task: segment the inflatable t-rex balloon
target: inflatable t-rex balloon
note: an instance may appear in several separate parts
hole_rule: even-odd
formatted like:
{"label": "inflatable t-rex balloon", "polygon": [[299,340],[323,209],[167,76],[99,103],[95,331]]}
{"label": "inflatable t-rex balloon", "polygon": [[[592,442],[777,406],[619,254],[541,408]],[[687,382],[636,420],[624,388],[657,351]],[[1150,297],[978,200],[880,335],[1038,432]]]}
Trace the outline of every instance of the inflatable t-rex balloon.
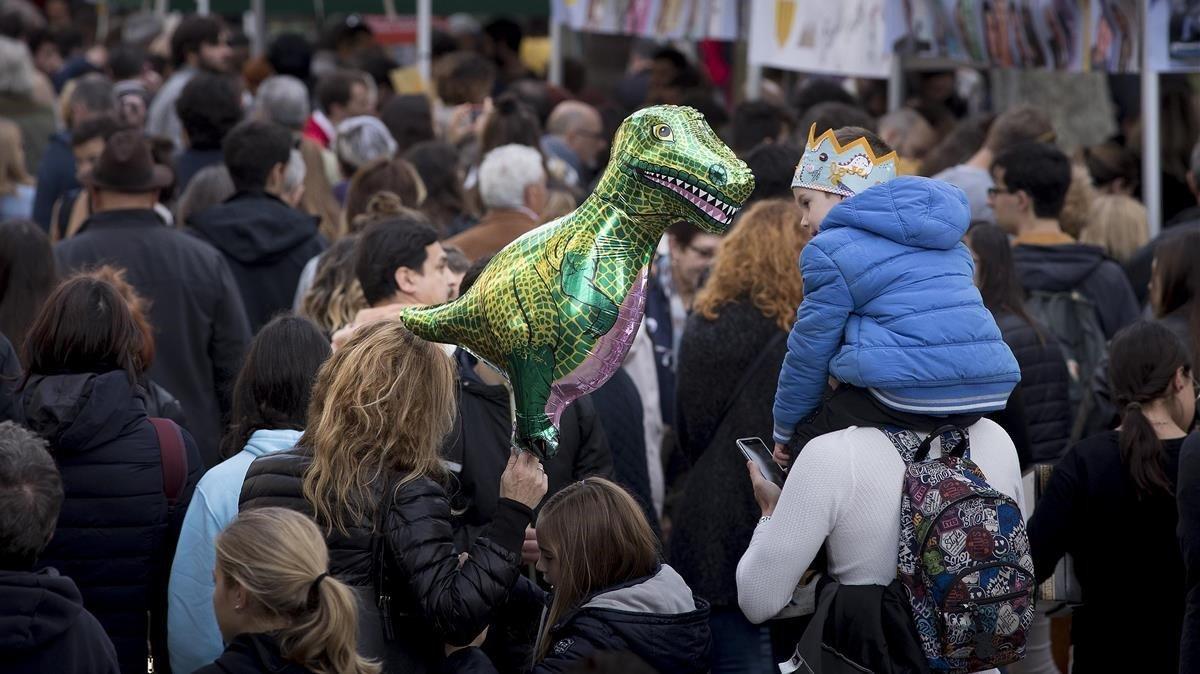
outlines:
{"label": "inflatable t-rex balloon", "polygon": [[648,266],[665,229],[683,219],[710,233],[723,233],[754,187],[753,174],[713,132],[696,109],[660,105],[638,111],[625,120],[617,131],[607,169],[594,192],[573,212],[523,235],[496,254],[470,289],[456,301],[436,307],[403,310],[400,317],[413,332],[427,340],[460,345],[507,375],[512,388],[515,411],[515,445],[546,459],[557,451],[557,426],[562,410],[574,399],[601,386],[623,362],[643,316]]}

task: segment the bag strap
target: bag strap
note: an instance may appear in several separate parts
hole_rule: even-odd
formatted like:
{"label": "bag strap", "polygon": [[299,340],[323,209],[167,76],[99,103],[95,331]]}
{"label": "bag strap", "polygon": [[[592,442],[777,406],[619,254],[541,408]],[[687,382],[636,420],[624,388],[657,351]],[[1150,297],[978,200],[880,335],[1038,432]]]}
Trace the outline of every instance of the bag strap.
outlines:
{"label": "bag strap", "polygon": [[732,390],[724,404],[714,428],[719,429],[742,391],[749,383],[778,344],[787,340],[788,332],[777,331],[771,339],[761,348],[753,361],[743,372],[737,384]]}
{"label": "bag strap", "polygon": [[153,417],[149,419],[155,430],[159,445],[163,479],[163,491],[169,507],[175,507],[186,483],[188,468],[188,463],[181,430],[175,422],[169,419]]}
{"label": "bag strap", "polygon": [[946,434],[957,432],[961,435],[962,441],[946,455],[961,458],[965,457],[968,450],[968,445],[967,432],[963,429],[954,425],[943,425],[932,432],[922,441],[913,457],[913,463],[925,461],[928,457],[934,440]]}

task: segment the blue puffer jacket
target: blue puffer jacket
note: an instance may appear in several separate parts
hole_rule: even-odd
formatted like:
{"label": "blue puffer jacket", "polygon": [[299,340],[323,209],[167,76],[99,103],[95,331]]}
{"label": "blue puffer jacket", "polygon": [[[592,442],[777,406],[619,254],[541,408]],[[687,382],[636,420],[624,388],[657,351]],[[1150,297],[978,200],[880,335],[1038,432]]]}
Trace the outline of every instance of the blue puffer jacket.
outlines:
{"label": "blue puffer jacket", "polygon": [[1020,377],[1019,367],[973,282],[974,269],[971,254],[961,242],[971,216],[963,191],[944,182],[906,176],[872,188],[835,206],[800,256],[805,295],[788,341],[788,351],[779,380],[774,407],[774,435],[777,442],[788,442],[796,426],[819,406],[829,377],[867,389],[887,406],[902,411],[933,416],[966,413],[983,413],[1002,409]]}

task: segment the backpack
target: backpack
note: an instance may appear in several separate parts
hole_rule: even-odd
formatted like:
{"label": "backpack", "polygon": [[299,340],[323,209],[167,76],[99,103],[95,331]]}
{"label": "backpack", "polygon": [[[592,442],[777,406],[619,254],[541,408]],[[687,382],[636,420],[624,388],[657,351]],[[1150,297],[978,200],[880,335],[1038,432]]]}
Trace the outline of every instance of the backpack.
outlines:
{"label": "backpack", "polygon": [[[979,467],[970,458],[967,430],[945,425],[916,445],[916,435],[910,431],[885,431],[907,464],[901,498],[898,577],[907,592],[921,646],[932,670],[957,673],[973,672],[1012,663],[1024,657],[1027,631],[1034,617],[1035,573],[1022,513],[1016,501],[991,487]],[[933,439],[941,437],[941,457],[928,458]]]}
{"label": "backpack", "polygon": [[1100,324],[1095,304],[1077,290],[1055,292],[1035,290],[1030,293],[1025,305],[1026,310],[1058,340],[1071,375],[1069,386],[1069,398],[1072,415],[1076,419],[1071,436],[1072,443],[1080,438],[1082,428],[1079,418],[1087,414],[1085,402],[1089,397],[1092,374],[1104,357],[1107,347],[1107,339]]}

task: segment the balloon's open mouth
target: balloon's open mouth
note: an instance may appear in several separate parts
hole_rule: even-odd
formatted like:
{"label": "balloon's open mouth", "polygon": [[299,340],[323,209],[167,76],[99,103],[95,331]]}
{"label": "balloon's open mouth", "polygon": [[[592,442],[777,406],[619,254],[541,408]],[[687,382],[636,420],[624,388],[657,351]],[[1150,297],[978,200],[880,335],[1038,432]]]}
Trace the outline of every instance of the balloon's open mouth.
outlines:
{"label": "balloon's open mouth", "polygon": [[740,209],[722,200],[718,195],[710,193],[682,178],[654,171],[638,168],[637,174],[648,182],[669,190],[694,206],[711,219],[720,224],[725,225],[729,224]]}

